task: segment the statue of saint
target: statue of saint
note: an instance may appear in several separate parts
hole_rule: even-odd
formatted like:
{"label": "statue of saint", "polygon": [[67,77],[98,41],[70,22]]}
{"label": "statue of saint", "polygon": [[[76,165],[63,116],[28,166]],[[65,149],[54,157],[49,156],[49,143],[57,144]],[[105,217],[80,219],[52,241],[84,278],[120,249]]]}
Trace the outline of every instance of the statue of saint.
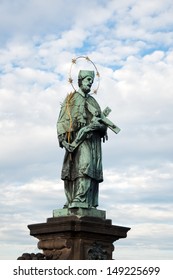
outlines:
{"label": "statue of saint", "polygon": [[90,208],[98,206],[98,199],[99,185],[103,180],[102,161],[101,140],[106,138],[107,125],[101,121],[101,117],[102,113],[99,105],[95,99],[89,94],[94,80],[94,71],[84,70],[79,70],[78,81],[79,89],[68,95],[62,105],[57,124],[57,130],[60,147],[65,149],[65,155],[61,174],[61,178],[64,182],[64,187],[67,200],[63,208]]}

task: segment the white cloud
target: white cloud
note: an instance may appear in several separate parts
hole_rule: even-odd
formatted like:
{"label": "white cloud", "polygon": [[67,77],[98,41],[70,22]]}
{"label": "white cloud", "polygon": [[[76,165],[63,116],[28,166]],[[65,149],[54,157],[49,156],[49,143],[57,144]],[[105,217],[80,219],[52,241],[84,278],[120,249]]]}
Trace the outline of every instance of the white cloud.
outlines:
{"label": "white cloud", "polygon": [[[47,218],[52,216],[53,209],[60,208],[64,205],[65,199],[63,192],[63,184],[57,180],[53,181],[44,180],[37,178],[39,179],[23,184],[16,182],[12,184],[1,184],[1,230],[0,237],[2,246],[4,246],[4,251],[1,251],[1,259],[11,259],[11,254],[12,253],[13,258],[17,259],[19,257],[21,248],[29,248],[33,249],[37,243],[35,239],[29,238],[29,231],[26,226],[33,223],[46,222]],[[10,252],[8,256],[6,252],[10,243],[13,249],[12,251],[16,248],[14,253]]]}

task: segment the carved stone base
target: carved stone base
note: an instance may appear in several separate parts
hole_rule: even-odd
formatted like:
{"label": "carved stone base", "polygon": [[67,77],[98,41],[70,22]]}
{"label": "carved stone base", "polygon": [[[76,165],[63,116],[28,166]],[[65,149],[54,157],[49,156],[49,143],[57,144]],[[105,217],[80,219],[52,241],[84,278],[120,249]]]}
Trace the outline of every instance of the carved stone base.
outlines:
{"label": "carved stone base", "polygon": [[48,218],[46,223],[34,224],[28,226],[31,235],[39,239],[38,248],[42,250],[47,259],[72,260],[99,260],[97,259],[106,260],[112,260],[112,253],[114,249],[113,242],[121,238],[127,238],[127,233],[130,229],[130,228],[113,225],[112,224],[111,220],[85,216],[81,217],[73,215],[69,216]]}

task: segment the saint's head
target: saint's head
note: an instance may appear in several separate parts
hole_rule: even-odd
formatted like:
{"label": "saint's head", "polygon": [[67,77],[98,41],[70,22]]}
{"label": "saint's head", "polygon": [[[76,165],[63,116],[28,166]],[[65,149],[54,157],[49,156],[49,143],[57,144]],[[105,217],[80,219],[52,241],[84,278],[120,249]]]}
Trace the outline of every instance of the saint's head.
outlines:
{"label": "saint's head", "polygon": [[81,70],[79,71],[78,80],[78,84],[80,88],[85,94],[89,93],[94,80],[94,75],[95,77],[94,71],[86,70]]}

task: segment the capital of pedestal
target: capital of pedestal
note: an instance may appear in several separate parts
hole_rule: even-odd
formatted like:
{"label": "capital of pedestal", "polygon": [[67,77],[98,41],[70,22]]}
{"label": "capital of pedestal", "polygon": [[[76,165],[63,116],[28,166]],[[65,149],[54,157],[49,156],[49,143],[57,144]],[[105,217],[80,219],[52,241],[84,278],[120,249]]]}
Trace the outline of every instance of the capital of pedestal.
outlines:
{"label": "capital of pedestal", "polygon": [[38,246],[48,258],[55,259],[83,260],[88,259],[105,259],[109,260],[112,259],[112,253],[114,249],[113,242],[121,238],[127,238],[127,233],[131,228],[113,225],[111,220],[90,216],[82,216],[68,215],[66,216],[57,216],[59,217],[48,218],[46,223],[27,225],[30,230],[30,235],[36,237],[39,241]]}

